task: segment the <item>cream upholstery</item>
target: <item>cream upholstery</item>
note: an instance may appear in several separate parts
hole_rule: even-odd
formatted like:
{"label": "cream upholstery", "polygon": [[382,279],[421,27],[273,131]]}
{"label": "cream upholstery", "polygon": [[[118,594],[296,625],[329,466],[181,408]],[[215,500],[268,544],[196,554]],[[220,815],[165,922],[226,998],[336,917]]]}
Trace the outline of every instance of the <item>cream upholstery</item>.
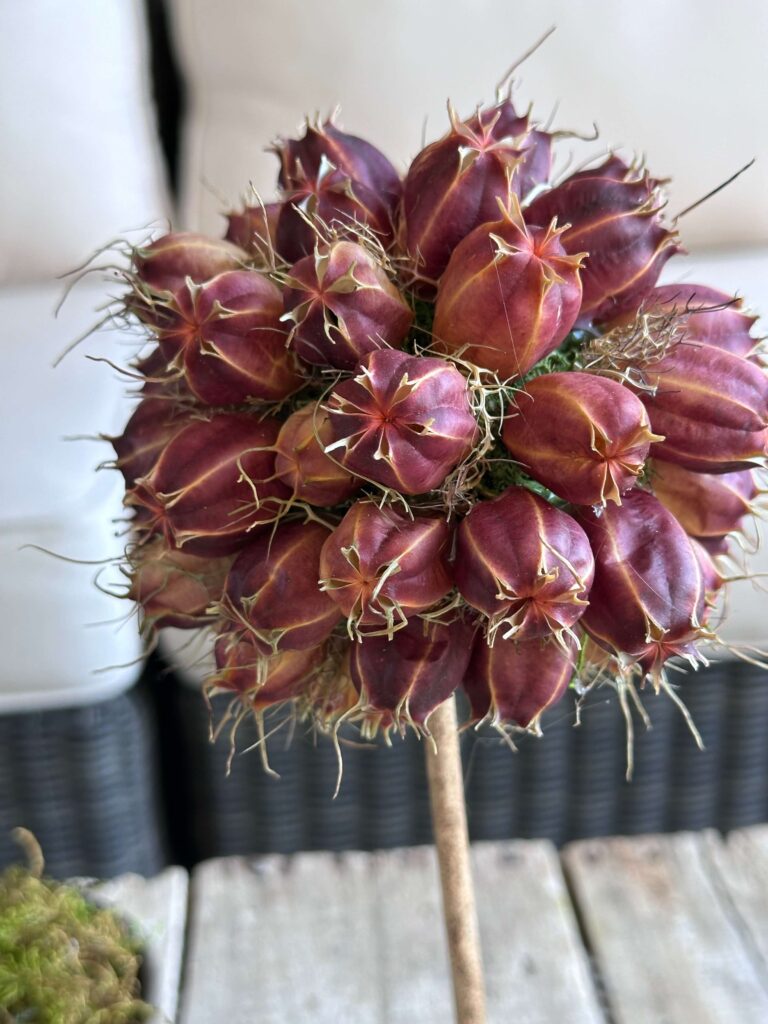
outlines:
{"label": "cream upholstery", "polygon": [[304,113],[327,112],[340,102],[343,125],[375,142],[402,169],[419,148],[423,131],[429,141],[447,128],[445,101],[449,96],[462,112],[492,98],[495,81],[553,23],[557,32],[520,69],[517,94],[523,107],[533,100],[536,113],[545,120],[559,103],[554,126],[590,132],[594,119],[601,129],[601,143],[576,148],[581,154],[599,152],[602,146],[622,144],[646,155],[655,174],[674,177],[671,209],[678,212],[756,156],[758,165],[721,196],[684,219],[685,235],[690,247],[765,242],[768,237],[768,191],[764,186],[768,154],[768,90],[765,86],[765,48],[768,37],[768,5],[761,0],[733,0],[727,4],[689,0],[581,0],[388,0],[378,3],[331,0],[316,4],[295,0],[172,0],[178,51],[189,86],[189,116],[185,131],[182,216],[187,226],[217,229],[222,198],[235,202],[250,178],[268,196],[273,188],[276,160],[262,149],[275,135],[293,133]]}
{"label": "cream upholstery", "polygon": [[[105,287],[93,278],[76,288],[57,319],[53,313],[65,285],[55,277],[77,266],[106,240],[168,215],[149,93],[146,39],[140,0],[113,0],[95,5],[91,0],[36,0],[0,5],[0,145],[0,315],[3,370],[0,376],[0,450],[3,454],[0,521],[0,712],[86,702],[107,697],[130,685],[138,676],[139,641],[134,621],[121,626],[112,621],[130,611],[127,603],[108,598],[93,585],[98,566],[70,564],[28,547],[36,544],[68,558],[93,561],[112,557],[122,549],[113,520],[121,515],[122,484],[116,473],[94,473],[95,466],[109,455],[108,446],[90,441],[67,441],[66,436],[117,432],[129,413],[124,384],[109,367],[86,360],[85,353],[125,362],[125,340],[114,330],[98,333],[54,370],[52,363],[67,345],[97,320],[96,308],[105,301]],[[101,582],[110,585],[110,572],[102,572]]]}

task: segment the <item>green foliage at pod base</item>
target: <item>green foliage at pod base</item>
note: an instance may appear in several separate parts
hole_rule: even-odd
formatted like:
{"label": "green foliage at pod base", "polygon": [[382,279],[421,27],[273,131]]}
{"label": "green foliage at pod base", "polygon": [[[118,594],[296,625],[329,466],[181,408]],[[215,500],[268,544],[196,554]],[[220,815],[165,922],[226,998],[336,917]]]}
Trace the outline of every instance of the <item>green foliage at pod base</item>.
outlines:
{"label": "green foliage at pod base", "polygon": [[[566,337],[557,349],[533,366],[526,375],[504,390],[503,395],[489,394],[486,400],[488,414],[500,419],[505,406],[516,403],[527,382],[545,374],[570,371],[576,368],[581,348],[596,334],[588,329],[574,329]],[[508,450],[498,438],[487,457],[487,470],[483,476],[479,490],[484,498],[494,498],[509,486],[525,487],[554,505],[564,508],[568,504],[527,474],[520,466],[511,459]],[[412,306],[414,313],[414,325],[403,349],[415,354],[427,348],[431,342],[434,316],[434,304],[412,296]]]}
{"label": "green foliage at pod base", "polygon": [[35,875],[25,868],[13,865],[0,875],[0,1024],[138,1024],[149,1019],[153,1009],[139,998],[138,970],[141,962],[136,941],[112,912],[97,908],[72,887]]}
{"label": "green foliage at pod base", "polygon": [[[550,490],[528,475],[518,464],[511,460],[509,452],[501,441],[497,440],[488,458],[488,469],[482,481],[482,489],[486,496],[494,496],[510,486],[525,487],[558,507],[564,508],[568,505]],[[576,367],[582,346],[593,336],[588,330],[572,330],[558,348],[539,362],[522,378],[506,391],[504,402],[508,405],[518,403],[520,394],[527,382],[545,374],[571,371]],[[492,396],[489,400],[489,410],[495,415],[501,415],[501,401]]]}

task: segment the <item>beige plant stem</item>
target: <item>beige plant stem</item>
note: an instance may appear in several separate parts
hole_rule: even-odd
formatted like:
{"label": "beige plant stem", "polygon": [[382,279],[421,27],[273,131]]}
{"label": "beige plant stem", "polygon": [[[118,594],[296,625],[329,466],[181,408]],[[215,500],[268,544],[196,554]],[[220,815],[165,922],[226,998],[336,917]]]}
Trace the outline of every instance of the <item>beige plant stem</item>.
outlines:
{"label": "beige plant stem", "polygon": [[426,747],[426,761],[434,834],[439,864],[445,923],[450,955],[457,1024],[486,1024],[485,994],[477,915],[469,855],[468,832],[463,787],[455,698],[451,698],[435,710],[429,719],[429,725],[437,750],[429,743]]}

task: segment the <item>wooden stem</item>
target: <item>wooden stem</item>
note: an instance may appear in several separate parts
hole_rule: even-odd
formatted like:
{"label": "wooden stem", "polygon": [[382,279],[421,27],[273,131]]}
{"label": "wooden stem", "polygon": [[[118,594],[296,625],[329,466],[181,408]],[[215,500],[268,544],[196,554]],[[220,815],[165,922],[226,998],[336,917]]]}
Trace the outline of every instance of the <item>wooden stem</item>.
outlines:
{"label": "wooden stem", "polygon": [[429,719],[429,726],[438,751],[427,743],[426,761],[434,835],[439,864],[445,924],[450,955],[457,1024],[486,1024],[486,1008],[478,923],[469,853],[469,842],[464,795],[455,698],[451,697],[433,712]]}

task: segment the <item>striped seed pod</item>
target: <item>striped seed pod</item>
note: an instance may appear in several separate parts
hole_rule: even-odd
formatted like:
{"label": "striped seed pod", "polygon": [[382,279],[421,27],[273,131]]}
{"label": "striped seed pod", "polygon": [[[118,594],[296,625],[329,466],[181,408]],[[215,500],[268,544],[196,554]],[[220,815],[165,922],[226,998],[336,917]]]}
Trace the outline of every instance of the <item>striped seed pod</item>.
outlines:
{"label": "striped seed pod", "polygon": [[320,562],[320,586],[348,618],[350,632],[354,635],[364,633],[390,636],[407,622],[409,617],[430,608],[447,595],[451,588],[448,560],[450,529],[442,518],[430,517],[411,518],[368,501],[357,501],[323,545]]}
{"label": "striped seed pod", "polygon": [[286,281],[282,321],[291,324],[287,342],[300,358],[310,364],[352,371],[368,353],[383,348],[400,348],[409,330],[414,316],[411,310],[378,261],[363,246],[351,241],[341,240],[317,248],[293,266]]}
{"label": "striped seed pod", "polygon": [[487,637],[491,644],[498,638],[532,639],[554,634],[563,641],[563,634],[570,634],[587,607],[594,570],[593,556],[584,530],[571,516],[524,488],[510,487],[497,498],[477,503],[459,526],[454,572],[456,585],[464,600],[487,617]]}
{"label": "striped seed pod", "polygon": [[176,292],[168,305],[168,321],[158,332],[160,348],[170,364],[180,369],[191,392],[203,403],[215,406],[235,404],[251,401],[273,402],[282,400],[300,387],[303,381],[293,354],[286,349],[286,332],[280,323],[282,299],[279,289],[265,276],[254,270],[226,272],[199,286],[188,283]]}
{"label": "striped seed pod", "polygon": [[654,286],[666,261],[680,249],[675,233],[667,228],[662,220],[663,200],[659,192],[660,182],[646,174],[638,174],[613,155],[600,167],[572,175],[561,184],[537,197],[526,210],[526,218],[530,224],[547,225],[555,218],[569,225],[560,238],[566,252],[589,254],[582,272],[583,300],[579,316],[581,322],[601,322],[615,317],[628,310],[636,310]]}
{"label": "striped seed pod", "polygon": [[260,654],[267,655],[290,649],[303,650],[317,646],[325,641],[342,617],[338,605],[319,589],[318,581],[321,550],[330,530],[316,522],[280,524],[248,544],[235,559],[227,576],[220,612],[239,629],[248,632]]}
{"label": "striped seed pod", "polygon": [[753,502],[761,492],[751,469],[719,474],[709,474],[690,471],[674,463],[655,458],[650,465],[651,473],[650,482],[654,494],[675,517],[689,535],[699,537],[718,537],[739,529],[745,517],[753,513]]}
{"label": "striped seed pod", "polygon": [[414,619],[390,638],[378,636],[368,637],[351,646],[350,674],[355,687],[361,696],[361,710],[369,734],[380,727],[386,730],[393,727],[401,731],[407,723],[426,731],[430,714],[449,697],[462,682],[472,646],[473,629],[461,619],[445,624]]}
{"label": "striped seed pod", "polygon": [[504,421],[503,440],[510,453],[537,480],[566,501],[580,505],[605,505],[608,500],[621,504],[621,495],[633,487],[645,463],[651,443],[663,439],[651,432],[647,411],[641,401],[627,388],[614,381],[578,371],[540,375],[529,382]]}
{"label": "striped seed pod", "polygon": [[296,499],[320,507],[331,507],[345,502],[361,487],[361,482],[325,453],[325,447],[332,442],[328,414],[315,403],[309,403],[290,415],[281,428],[275,446],[275,475],[289,488]]}
{"label": "striped seed pod", "polygon": [[142,530],[163,535],[170,546],[201,556],[225,555],[236,552],[251,530],[274,519],[281,503],[290,493],[283,483],[274,478],[274,445],[281,424],[273,418],[257,419],[247,414],[219,412],[208,419],[193,420],[167,443],[149,474],[139,480],[126,496],[126,505],[140,510]]}
{"label": "striped seed pod", "polygon": [[436,488],[471,450],[477,434],[477,425],[472,413],[466,380],[456,368],[443,359],[413,356],[392,350],[379,350],[366,357],[357,376],[336,386],[327,403],[332,443],[325,448],[352,473],[404,494],[418,494]]}
{"label": "striped seed pod", "polygon": [[513,725],[534,732],[539,732],[539,720],[544,711],[562,698],[575,671],[578,644],[570,637],[562,645],[550,640],[530,640],[521,642],[499,639],[490,647],[480,636],[475,642],[463,685],[470,702],[472,721],[489,720],[494,726]]}
{"label": "striped seed pod", "polygon": [[214,618],[214,606],[222,597],[225,579],[231,564],[231,558],[202,558],[169,548],[160,536],[134,548],[130,553],[130,564],[125,571],[129,581],[128,597],[140,606],[143,633],[165,627],[173,627],[183,629],[198,628],[212,622]]}
{"label": "striped seed pod", "polygon": [[701,636],[705,594],[701,568],[689,538],[674,516],[651,494],[637,489],[627,494],[622,506],[609,505],[600,514],[584,509],[579,518],[589,538],[595,558],[595,574],[588,608],[581,620],[582,625],[595,640],[607,649],[636,661],[648,671],[656,672],[671,655],[694,656],[696,640]]}
{"label": "striped seed pod", "polygon": [[768,376],[761,368],[736,355],[705,344],[684,342],[675,346],[662,360],[644,370],[645,377],[656,393],[642,393],[640,397],[647,408],[653,432],[664,435],[664,440],[652,446],[651,455],[694,471],[706,473],[728,473],[764,464],[768,447]]}
{"label": "striped seed pod", "polygon": [[493,220],[476,228],[455,247],[439,285],[433,329],[436,347],[496,372],[503,379],[519,378],[561,343],[573,326],[579,311],[582,295],[580,272],[582,254],[568,255],[562,245],[563,228],[555,228],[554,221],[547,227],[528,227],[515,200],[508,212],[497,210]]}
{"label": "striped seed pod", "polygon": [[408,253],[417,285],[425,295],[431,295],[456,246],[479,225],[498,219],[498,202],[507,209],[514,194],[525,195],[539,175],[548,176],[550,168],[549,136],[531,128],[527,117],[518,117],[509,101],[494,108],[480,111],[467,121],[461,121],[449,105],[451,127],[447,134],[421,151],[412,162],[404,183],[400,240],[402,248]]}

